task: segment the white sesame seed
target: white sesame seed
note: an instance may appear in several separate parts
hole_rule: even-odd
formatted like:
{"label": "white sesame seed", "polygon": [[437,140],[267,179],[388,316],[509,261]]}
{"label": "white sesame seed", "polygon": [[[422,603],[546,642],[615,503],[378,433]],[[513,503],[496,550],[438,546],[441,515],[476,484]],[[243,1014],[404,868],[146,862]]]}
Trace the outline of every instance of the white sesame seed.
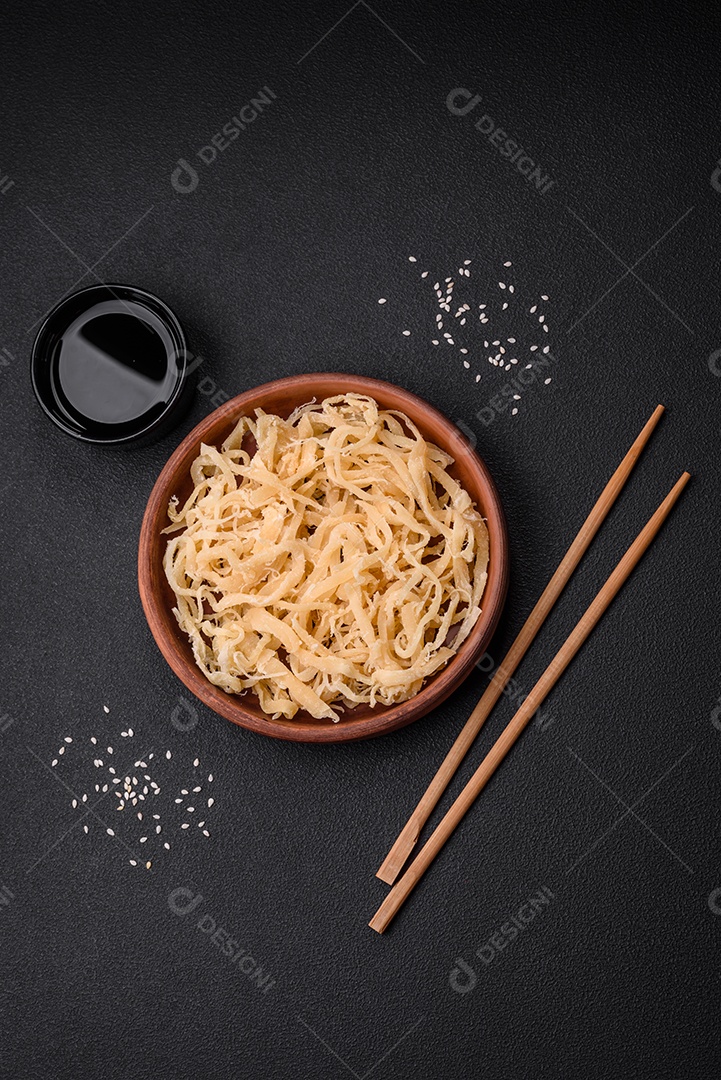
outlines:
{"label": "white sesame seed", "polygon": [[468,353],[468,350],[464,348],[461,348],[460,350],[461,354],[465,354],[464,355]]}
{"label": "white sesame seed", "polygon": [[207,830],[203,830],[203,835],[207,837],[211,836]]}
{"label": "white sesame seed", "polygon": [[186,822],[186,823],[181,824],[181,829],[188,829],[189,827],[189,823]]}
{"label": "white sesame seed", "polygon": [[152,863],[151,861],[147,861],[146,864],[146,869],[150,869],[152,865]]}
{"label": "white sesame seed", "polygon": [[97,744],[97,740],[94,736],[90,738],[91,744],[95,745]]}
{"label": "white sesame seed", "polygon": [[537,309],[537,305],[533,305],[529,310],[529,313],[533,314],[535,313]]}
{"label": "white sesame seed", "polygon": [[385,304],[387,302],[386,298],[381,298],[378,300],[378,304],[381,305]]}
{"label": "white sesame seed", "polygon": [[414,257],[409,255],[408,260],[410,262],[414,263],[418,260]]}
{"label": "white sesame seed", "polygon": [[129,727],[128,732],[129,737],[133,737],[134,733],[133,729]]}
{"label": "white sesame seed", "polygon": [[544,324],[543,327],[544,332],[548,333],[549,332],[547,324]]}
{"label": "white sesame seed", "polygon": [[545,380],[544,379],[544,384],[547,385],[551,382],[551,378],[550,377]]}
{"label": "white sesame seed", "polygon": [[86,825],[84,825],[84,832],[87,834],[89,830],[89,827]]}
{"label": "white sesame seed", "polygon": [[432,343],[435,347],[436,346],[439,344],[439,341],[433,338]]}
{"label": "white sesame seed", "polygon": [[507,302],[502,305],[502,310],[506,310],[508,306],[508,304]]}
{"label": "white sesame seed", "polygon": [[108,754],[112,754],[113,752],[113,748],[110,746],[108,746],[107,749]]}
{"label": "white sesame seed", "polygon": [[156,827],[156,834],[160,834],[162,830],[162,826],[158,825]]}
{"label": "white sesame seed", "polygon": [[542,351],[544,354],[548,354],[550,350],[550,346],[545,346]]}
{"label": "white sesame seed", "polygon": [[110,710],[108,706],[104,704],[103,708],[105,713],[108,714],[109,714]]}
{"label": "white sesame seed", "polygon": [[186,809],[187,812],[189,813],[193,813],[195,809],[194,807],[190,806],[189,805]]}
{"label": "white sesame seed", "polygon": [[199,786],[197,786],[193,788],[193,792],[197,792],[196,793],[201,791],[201,787]]}
{"label": "white sesame seed", "polygon": [[58,752],[59,756],[62,756],[63,755],[65,751],[65,747],[63,746],[59,748]]}
{"label": "white sesame seed", "polygon": [[475,382],[477,383],[479,382],[481,378],[480,374],[477,374],[475,377]]}
{"label": "white sesame seed", "polygon": [[512,415],[516,415],[518,412],[518,408],[516,407],[515,406],[512,410],[511,416]]}
{"label": "white sesame seed", "polygon": [[512,262],[510,261],[504,262],[504,267],[510,267],[512,266]]}
{"label": "white sesame seed", "polygon": [[116,836],[115,835],[114,831],[110,828],[107,828],[106,830],[107,834],[111,836],[112,837]]}
{"label": "white sesame seed", "polygon": [[164,848],[168,850],[170,850],[170,844],[167,842],[164,843]]}
{"label": "white sesame seed", "polygon": [[76,799],[73,799],[71,804],[72,808],[76,808],[78,804]]}
{"label": "white sesame seed", "polygon": [[509,285],[509,292],[513,294],[515,290],[514,286],[513,285]]}
{"label": "white sesame seed", "polygon": [[131,866],[137,866],[137,864],[136,860],[132,859],[130,859],[129,862]]}
{"label": "white sesame seed", "polygon": [[148,837],[146,836],[140,838],[140,843],[144,843],[147,841]]}
{"label": "white sesame seed", "polygon": [[88,798],[87,794],[83,794],[81,802],[86,803]]}
{"label": "white sesame seed", "polygon": [[51,767],[55,767],[58,763],[58,759],[56,757],[51,763]]}
{"label": "white sesame seed", "polygon": [[411,333],[410,330],[405,330],[401,333],[403,333],[403,336],[410,336]]}
{"label": "white sesame seed", "polygon": [[211,782],[213,781],[213,775],[211,772],[208,777],[208,781]]}
{"label": "white sesame seed", "polygon": [[214,800],[213,798],[209,798],[207,802],[207,806],[210,808],[214,804]]}
{"label": "white sesame seed", "polygon": [[464,368],[469,369],[470,367],[470,365],[468,361],[463,361]]}
{"label": "white sesame seed", "polygon": [[498,283],[498,284],[501,289],[505,290],[506,288],[506,287],[505,283],[501,282]]}
{"label": "white sesame seed", "polygon": [[72,738],[68,736],[64,738],[64,742],[68,744],[71,744],[73,740],[72,739]]}
{"label": "white sesame seed", "polygon": [[538,348],[538,346],[537,345],[533,345],[530,347],[530,351],[533,352],[537,350]]}
{"label": "white sesame seed", "polygon": [[547,301],[549,300],[549,296],[547,295],[542,295],[541,298],[542,300]]}
{"label": "white sesame seed", "polygon": [[166,753],[166,759],[170,760],[172,755],[171,756],[171,751],[168,750]]}
{"label": "white sesame seed", "polygon": [[540,322],[538,323],[543,323],[545,321],[545,317],[542,313],[542,315],[540,315],[538,321]]}

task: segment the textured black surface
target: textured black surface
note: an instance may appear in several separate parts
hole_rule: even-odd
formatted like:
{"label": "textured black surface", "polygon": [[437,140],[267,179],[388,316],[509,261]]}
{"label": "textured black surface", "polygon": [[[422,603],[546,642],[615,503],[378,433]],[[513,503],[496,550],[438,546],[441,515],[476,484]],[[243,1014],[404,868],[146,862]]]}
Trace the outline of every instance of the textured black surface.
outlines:
{"label": "textured black surface", "polygon": [[[721,900],[718,446],[721,382],[718,257],[721,209],[718,29],[700,9],[567,6],[361,3],[355,6],[173,5],[165,15],[140,5],[26,3],[5,20],[0,51],[4,106],[0,151],[0,385],[3,447],[0,936],[0,1072],[9,1077],[486,1077],[710,1077],[718,1073]],[[200,708],[192,732],[178,702],[184,691],[162,660],[144,623],[135,583],[136,540],[146,496],[179,437],[221,398],[283,374],[326,369],[381,376],[418,392],[472,432],[501,489],[509,523],[514,569],[506,614],[490,652],[502,655],[607,477],[658,400],[669,408],[651,448],[517,677],[527,691],[617,559],[684,467],[695,477],[660,538],[547,704],[548,728],[531,727],[385,937],[365,926],[386,891],[373,873],[486,681],[479,673],[439,711],[396,735],[361,745],[313,748],[255,738]],[[68,290],[98,278],[149,288],[173,306],[203,362],[200,393],[182,429],[148,450],[114,453],[76,444],[49,425],[32,398],[27,364],[35,322]],[[515,415],[479,413],[509,379],[472,348],[467,371],[456,346],[432,347],[433,283],[469,260],[474,276],[456,291],[497,303],[500,265],[511,259],[520,302],[548,292],[553,382],[529,385]],[[118,832],[114,840],[91,814],[87,836],[64,784],[95,799],[90,735],[114,746],[119,762],[154,748],[171,851],[157,853],[150,873],[128,864],[139,833],[104,800],[96,810]],[[195,754],[215,779],[211,838],[172,826],[164,800],[183,783]],[[211,166],[194,156],[265,85],[277,96]],[[486,113],[555,181],[543,195],[474,125]],[[196,925],[224,927],[276,981],[265,994]],[[545,885],[555,898],[491,960],[482,946]],[[513,711],[504,699],[479,738],[476,762]],[[183,195],[170,184],[180,158],[196,163],[198,185]],[[471,113],[452,116],[445,99],[457,87],[483,97]],[[190,915],[174,914],[168,897],[181,886],[204,897]],[[457,990],[459,958],[477,972],[471,992]],[[47,768],[66,733],[75,740],[54,770]]]}

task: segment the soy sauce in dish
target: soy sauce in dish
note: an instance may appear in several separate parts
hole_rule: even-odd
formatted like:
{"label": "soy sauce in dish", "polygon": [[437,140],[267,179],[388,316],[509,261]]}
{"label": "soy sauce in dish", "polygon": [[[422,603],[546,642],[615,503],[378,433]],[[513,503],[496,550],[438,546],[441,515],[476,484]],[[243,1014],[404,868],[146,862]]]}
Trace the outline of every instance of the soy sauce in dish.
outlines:
{"label": "soy sauce in dish", "polygon": [[185,343],[181,328],[170,311],[155,297],[129,287],[101,286],[79,292],[62,303],[48,318],[38,336],[33,356],[33,380],[38,398],[55,423],[74,436],[87,441],[112,443],[132,441],[156,428],[163,417],[178,405],[186,364]]}

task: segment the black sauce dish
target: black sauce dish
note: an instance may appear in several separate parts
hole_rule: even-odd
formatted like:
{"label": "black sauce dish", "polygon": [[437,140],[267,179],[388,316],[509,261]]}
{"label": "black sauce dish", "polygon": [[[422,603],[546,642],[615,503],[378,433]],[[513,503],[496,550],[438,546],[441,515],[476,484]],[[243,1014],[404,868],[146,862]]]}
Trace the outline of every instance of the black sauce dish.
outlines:
{"label": "black sauce dish", "polygon": [[109,446],[144,446],[167,434],[185,416],[193,397],[195,378],[183,328],[172,310],[159,298],[143,290],[121,284],[100,284],[79,291],[61,300],[43,322],[36,337],[31,354],[31,375],[34,392],[44,412],[60,429],[80,441]]}

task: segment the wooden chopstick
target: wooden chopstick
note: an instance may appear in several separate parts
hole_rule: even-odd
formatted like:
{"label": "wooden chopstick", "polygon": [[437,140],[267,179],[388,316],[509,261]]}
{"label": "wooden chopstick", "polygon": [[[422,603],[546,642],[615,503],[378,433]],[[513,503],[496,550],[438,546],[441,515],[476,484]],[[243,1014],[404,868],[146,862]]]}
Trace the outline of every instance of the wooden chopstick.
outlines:
{"label": "wooden chopstick", "polygon": [[624,584],[659,531],[691,476],[685,471],[628,549],[545,671],[461,793],[405,873],[390,891],[369,924],[371,928],[382,934],[408,896],[528,724],[535,712],[558,680]]}
{"label": "wooden chopstick", "polygon": [[421,830],[531,644],[617,498],[664,411],[664,406],[658,405],[607,484],[507,653],[424,794],[375,875],[388,884],[393,884],[416,844]]}

